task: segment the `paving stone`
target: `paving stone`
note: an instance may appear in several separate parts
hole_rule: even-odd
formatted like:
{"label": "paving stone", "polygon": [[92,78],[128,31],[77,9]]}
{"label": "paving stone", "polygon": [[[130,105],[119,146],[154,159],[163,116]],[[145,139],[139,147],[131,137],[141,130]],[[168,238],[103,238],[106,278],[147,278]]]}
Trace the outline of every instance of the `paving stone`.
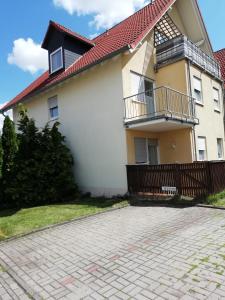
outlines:
{"label": "paving stone", "polygon": [[216,300],[225,298],[225,263],[224,259],[225,247],[225,211],[195,207],[182,209],[161,207],[131,207],[107,213],[59,226],[0,244],[0,260],[20,279],[20,284],[0,267],[0,299],[9,300],[29,300],[29,295],[20,287],[21,283],[30,290],[35,292],[44,300],[56,300],[60,299],[71,300],[81,299],[90,300],[109,299],[113,300],[130,299],[144,300],[149,299],[183,300],[208,299]]}

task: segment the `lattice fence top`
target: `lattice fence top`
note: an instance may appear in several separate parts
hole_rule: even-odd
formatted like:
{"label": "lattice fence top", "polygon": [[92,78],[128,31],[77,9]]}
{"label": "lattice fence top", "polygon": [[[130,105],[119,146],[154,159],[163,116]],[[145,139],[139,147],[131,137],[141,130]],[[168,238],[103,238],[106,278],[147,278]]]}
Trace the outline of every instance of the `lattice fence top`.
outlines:
{"label": "lattice fence top", "polygon": [[173,21],[168,14],[164,14],[166,15],[156,24],[154,32],[155,32],[155,46],[157,46],[177,37],[182,35],[182,34],[176,25]]}

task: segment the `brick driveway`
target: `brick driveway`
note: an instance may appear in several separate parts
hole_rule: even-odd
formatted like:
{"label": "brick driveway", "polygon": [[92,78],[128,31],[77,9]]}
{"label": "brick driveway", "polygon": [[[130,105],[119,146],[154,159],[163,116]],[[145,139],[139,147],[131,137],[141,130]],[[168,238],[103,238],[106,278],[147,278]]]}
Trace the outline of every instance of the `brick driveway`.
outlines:
{"label": "brick driveway", "polygon": [[26,299],[30,297],[34,299],[113,299],[225,299],[225,211],[196,207],[183,209],[158,207],[128,207],[43,231],[9,242],[0,244],[0,264],[4,267],[0,269],[0,299]]}

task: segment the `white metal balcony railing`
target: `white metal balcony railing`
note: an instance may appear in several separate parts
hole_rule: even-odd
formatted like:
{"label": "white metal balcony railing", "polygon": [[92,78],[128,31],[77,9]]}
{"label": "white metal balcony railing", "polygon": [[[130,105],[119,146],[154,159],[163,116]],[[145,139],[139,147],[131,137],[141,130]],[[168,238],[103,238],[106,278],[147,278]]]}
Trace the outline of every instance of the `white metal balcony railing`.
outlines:
{"label": "white metal balcony railing", "polygon": [[190,61],[206,71],[216,78],[221,79],[221,74],[220,67],[216,60],[215,60],[210,56],[205,53],[185,36],[180,36],[166,42],[156,47],[157,64],[157,68],[158,67],[170,61],[171,60],[175,60],[181,58],[186,58],[190,60]]}
{"label": "white metal balcony railing", "polygon": [[125,124],[142,122],[160,119],[164,119],[178,121],[193,124],[198,124],[199,122],[196,117],[195,110],[195,102],[193,98],[189,96],[167,87],[162,86],[154,89],[155,90],[147,91],[131,96],[124,99],[125,111]]}

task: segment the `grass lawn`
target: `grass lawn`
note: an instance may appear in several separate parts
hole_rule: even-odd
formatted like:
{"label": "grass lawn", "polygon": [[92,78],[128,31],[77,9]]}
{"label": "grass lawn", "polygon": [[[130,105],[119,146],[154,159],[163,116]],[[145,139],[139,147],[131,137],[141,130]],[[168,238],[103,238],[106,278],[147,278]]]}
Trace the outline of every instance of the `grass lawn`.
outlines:
{"label": "grass lawn", "polygon": [[66,204],[58,204],[24,209],[18,210],[8,210],[0,211],[0,241],[10,237],[31,232],[33,230],[45,227],[49,225],[55,224],[74,219],[76,218],[93,214],[100,212],[106,211],[112,208],[123,207],[128,205],[128,201],[121,200],[97,199],[85,199]]}
{"label": "grass lawn", "polygon": [[205,203],[209,205],[218,206],[225,207],[225,191],[223,191],[223,192],[208,196],[205,201]]}

